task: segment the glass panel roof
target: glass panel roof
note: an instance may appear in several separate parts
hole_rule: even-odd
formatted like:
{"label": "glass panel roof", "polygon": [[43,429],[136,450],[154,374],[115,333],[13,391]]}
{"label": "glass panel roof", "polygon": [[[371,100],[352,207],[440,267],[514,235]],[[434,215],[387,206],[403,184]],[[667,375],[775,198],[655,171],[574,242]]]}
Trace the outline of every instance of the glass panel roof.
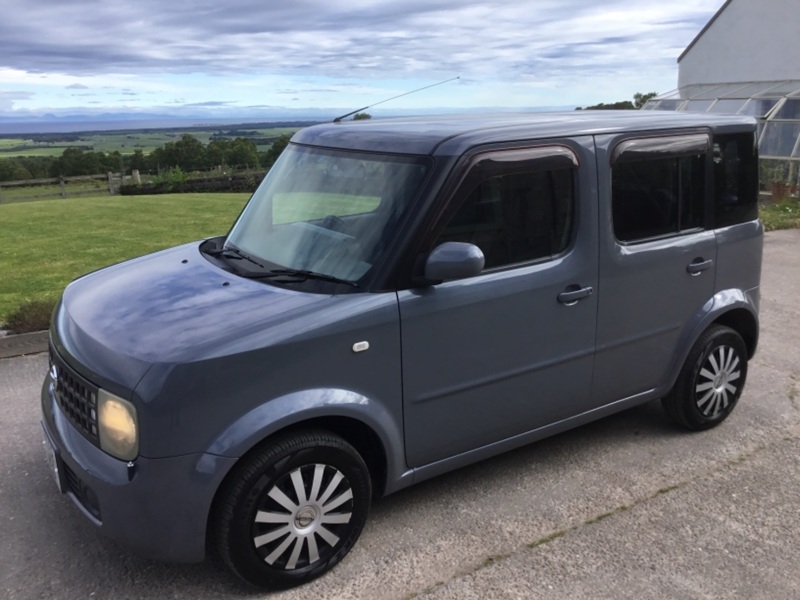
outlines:
{"label": "glass panel roof", "polygon": [[685,102],[685,100],[673,99],[667,100],[661,100],[659,104],[656,108],[658,110],[678,111]]}
{"label": "glass panel roof", "polygon": [[660,95],[655,98],[659,100],[663,99],[667,99],[682,98],[681,93],[679,89],[676,89]]}
{"label": "glass panel roof", "polygon": [[785,82],[775,81],[770,82],[756,82],[748,84],[732,93],[726,94],[731,97],[749,98],[758,95],[762,95],[769,91],[770,89],[778,86]]}
{"label": "glass panel roof", "polygon": [[758,118],[758,134],[760,153],[762,157],[784,160],[800,161],[800,80],[771,81],[687,85],[658,96],[647,103],[644,108],[650,110],[702,112],[745,115]]}
{"label": "glass panel roof", "polygon": [[696,112],[706,112],[710,106],[714,103],[714,100],[691,100],[686,103],[686,105],[681,109],[685,111]]}
{"label": "glass panel roof", "polygon": [[[701,89],[694,90],[690,98],[693,100],[712,100],[724,96],[727,92],[731,91],[729,85],[715,85],[713,86],[705,86]],[[737,87],[741,88],[742,84]]]}
{"label": "glass panel roof", "polygon": [[750,97],[748,95],[743,95],[739,92],[750,85],[746,83],[731,83],[733,84],[728,84],[718,87],[715,91],[717,97],[744,98]]}
{"label": "glass panel roof", "polygon": [[748,101],[744,99],[720,99],[707,111],[713,113],[736,114],[743,106]]}
{"label": "glass panel roof", "polygon": [[800,99],[787,99],[785,102],[771,118],[772,119],[800,120]]}
{"label": "glass panel roof", "polygon": [[766,157],[790,157],[795,149],[800,135],[800,122],[767,122],[760,146],[760,155]]}
{"label": "glass panel roof", "polygon": [[748,101],[745,105],[739,112],[739,114],[762,118],[777,104],[778,100],[774,99],[755,98]]}
{"label": "glass panel roof", "polygon": [[786,81],[759,94],[752,94],[755,96],[766,96],[770,97],[783,96],[799,91],[800,91],[800,81]]}

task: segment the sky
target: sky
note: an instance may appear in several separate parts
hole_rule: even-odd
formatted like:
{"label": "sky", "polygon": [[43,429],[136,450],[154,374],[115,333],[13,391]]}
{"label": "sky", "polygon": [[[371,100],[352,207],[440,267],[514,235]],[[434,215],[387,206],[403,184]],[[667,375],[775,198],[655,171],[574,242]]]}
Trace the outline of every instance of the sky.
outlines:
{"label": "sky", "polygon": [[405,111],[571,107],[629,99],[637,92],[666,92],[677,87],[677,58],[724,2],[719,0],[338,0],[1,0],[0,5],[0,119],[35,119],[43,115],[108,117],[113,114],[166,115],[189,118],[265,117],[282,113],[288,117],[316,111],[345,112],[456,76],[460,79],[388,102],[370,111],[375,117]]}

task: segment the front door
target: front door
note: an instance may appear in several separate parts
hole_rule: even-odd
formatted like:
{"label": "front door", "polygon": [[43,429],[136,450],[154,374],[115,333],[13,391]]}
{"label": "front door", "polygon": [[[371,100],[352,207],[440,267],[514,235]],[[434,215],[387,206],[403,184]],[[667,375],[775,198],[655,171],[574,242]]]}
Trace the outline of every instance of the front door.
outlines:
{"label": "front door", "polygon": [[445,241],[471,242],[481,248],[487,261],[483,272],[475,277],[400,292],[406,454],[409,467],[421,466],[520,434],[589,409],[597,308],[597,249],[594,163],[590,152],[591,138],[551,146],[477,154],[448,206],[434,227],[430,249]]}

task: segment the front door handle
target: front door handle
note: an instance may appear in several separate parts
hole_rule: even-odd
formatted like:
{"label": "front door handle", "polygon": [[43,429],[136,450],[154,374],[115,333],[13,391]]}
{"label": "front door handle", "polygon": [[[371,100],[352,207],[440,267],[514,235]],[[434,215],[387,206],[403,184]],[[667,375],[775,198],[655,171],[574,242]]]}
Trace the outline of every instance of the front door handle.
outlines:
{"label": "front door handle", "polygon": [[[578,288],[578,286],[571,286],[557,296],[558,301],[566,306],[573,306],[580,300],[589,297],[593,292],[593,288],[590,286],[582,288]],[[573,287],[579,289],[572,289]]]}
{"label": "front door handle", "polygon": [[688,265],[686,270],[690,275],[695,276],[699,275],[703,271],[708,270],[713,265],[713,259],[705,260],[702,258],[697,258]]}

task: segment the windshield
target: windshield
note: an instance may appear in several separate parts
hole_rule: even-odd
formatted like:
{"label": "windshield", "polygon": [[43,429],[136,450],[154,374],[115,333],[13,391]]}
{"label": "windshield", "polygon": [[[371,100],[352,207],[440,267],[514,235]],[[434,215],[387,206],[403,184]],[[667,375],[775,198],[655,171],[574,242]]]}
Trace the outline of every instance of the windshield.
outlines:
{"label": "windshield", "polygon": [[270,171],[235,224],[225,245],[241,250],[269,269],[282,268],[308,271],[347,281],[358,281],[376,264],[392,238],[401,219],[417,193],[429,166],[426,158],[358,153],[339,150],[309,148],[290,144]]}

